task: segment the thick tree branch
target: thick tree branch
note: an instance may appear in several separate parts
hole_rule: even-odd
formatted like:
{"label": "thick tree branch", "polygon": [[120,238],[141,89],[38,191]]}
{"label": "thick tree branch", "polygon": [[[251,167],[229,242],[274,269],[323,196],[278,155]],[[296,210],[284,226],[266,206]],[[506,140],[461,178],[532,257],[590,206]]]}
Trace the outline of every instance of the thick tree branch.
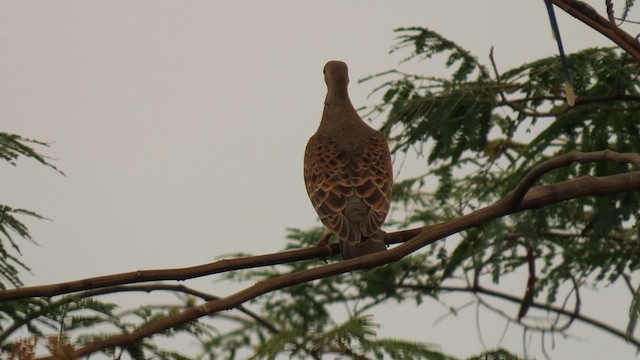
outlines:
{"label": "thick tree branch", "polygon": [[608,150],[602,151],[590,152],[586,153],[577,151],[572,151],[566,154],[552,158],[538,165],[528,172],[524,178],[520,182],[513,192],[513,201],[519,202],[522,198],[529,190],[534,183],[542,176],[547,173],[558,168],[564,167],[575,162],[582,164],[591,162],[606,161],[611,161],[619,163],[633,163],[636,167],[640,167],[640,154],[632,153],[619,153]]}
{"label": "thick tree branch", "polygon": [[[640,171],[602,177],[587,176],[555,184],[536,187],[529,189],[521,200],[515,196],[515,192],[510,193],[503,199],[494,204],[449,221],[419,229],[419,234],[399,246],[386,251],[300,271],[261,281],[227,297],[206,302],[200,305],[192,307],[172,316],[155,321],[142,326],[132,333],[120,335],[91,343],[73,352],[74,357],[84,356],[102,350],[119,346],[126,346],[181,324],[224,310],[230,309],[266,293],[294,285],[356,270],[372,268],[397,261],[418,250],[443,238],[470,228],[479,226],[492,220],[527,209],[537,208],[578,197],[611,194],[640,189]],[[589,158],[590,153],[578,154],[578,159]],[[536,176],[528,174],[526,178],[536,178]],[[615,153],[619,156],[625,157],[630,155]],[[403,233],[413,235],[415,230]],[[550,170],[556,167],[542,167]]]}
{"label": "thick tree branch", "polygon": [[[149,270],[142,270],[119,274],[96,277],[62,283],[20,288],[0,291],[0,301],[5,301],[26,298],[43,296],[48,297],[104,287],[143,282],[166,280],[175,280],[179,281],[241,269],[246,269],[287,263],[318,258],[323,258],[340,252],[337,244],[332,244],[330,251],[326,247],[322,246],[235,259],[226,259],[207,264],[184,268]],[[640,174],[634,172],[604,177],[584,177],[555,184],[536,187],[530,190],[527,201],[523,202],[523,210],[536,208],[564,200],[590,195],[601,195],[632,190],[638,190],[637,184]],[[387,244],[395,244],[404,242],[429,229],[429,226],[390,233],[386,235],[385,240]],[[556,202],[552,200],[558,198]]]}
{"label": "thick tree branch", "polygon": [[[42,296],[52,296],[105,287],[125,284],[165,280],[183,280],[235,270],[274,265],[316,258],[323,258],[340,252],[337,244],[333,244],[330,251],[325,246],[233,259],[226,259],[211,263],[185,268],[150,270],[143,270],[79,280],[62,283],[29,287],[0,291],[0,301]],[[620,153],[607,150],[597,152],[583,153],[575,151],[550,159],[532,169],[523,179],[512,194],[503,200],[513,201],[515,207],[526,192],[528,199],[521,204],[521,210],[536,208],[564,200],[590,195],[600,195],[637,189],[638,173],[630,173],[601,177],[584,177],[529,189],[537,179],[547,172],[575,162],[583,163],[608,160],[623,163],[631,163],[640,167],[640,154],[628,153]],[[389,244],[405,242],[429,228],[424,227],[387,234],[385,241]]]}
{"label": "thick tree branch", "polygon": [[[132,285],[115,286],[82,293],[83,297],[95,296],[91,294],[100,295],[109,293],[132,292],[145,292],[149,293],[155,291],[165,291],[176,292],[191,295],[199,298],[205,301],[211,301],[218,300],[221,298],[215,295],[203,292],[183,285],[179,285],[159,283],[153,283],[155,284]],[[272,333],[279,333],[279,330],[274,326],[252,311],[243,306],[236,306],[235,309],[243,313],[254,320],[259,325],[263,327]]]}
{"label": "thick tree branch", "polygon": [[584,2],[576,0],[549,0],[572,16],[596,30],[617,44],[640,63],[640,42],[604,17],[598,14],[594,9]]}
{"label": "thick tree branch", "polygon": [[[324,246],[303,249],[234,259],[225,259],[210,263],[191,267],[153,270],[141,270],[117,274],[84,279],[54,284],[19,288],[0,291],[0,301],[43,296],[48,297],[86,290],[119,285],[154,281],[173,280],[180,281],[229,271],[274,265],[330,256],[330,251]],[[339,253],[339,248],[337,244],[332,244],[331,249],[332,254]]]}

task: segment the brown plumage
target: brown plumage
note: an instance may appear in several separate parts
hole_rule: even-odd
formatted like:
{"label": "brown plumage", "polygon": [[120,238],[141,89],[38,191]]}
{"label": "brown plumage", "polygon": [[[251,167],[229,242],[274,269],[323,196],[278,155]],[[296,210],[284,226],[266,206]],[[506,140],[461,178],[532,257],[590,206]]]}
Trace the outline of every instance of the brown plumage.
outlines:
{"label": "brown plumage", "polygon": [[383,136],[364,122],[357,113],[350,101],[347,90],[349,80],[347,65],[339,61],[330,61],[324,66],[325,81],[328,89],[320,126],[307,144],[304,161],[304,173],[306,188],[311,201],[323,224],[340,239],[340,246],[344,260],[387,249],[382,238],[384,234],[380,229],[387,215],[390,206],[392,179],[392,169],[391,158],[387,143]]}

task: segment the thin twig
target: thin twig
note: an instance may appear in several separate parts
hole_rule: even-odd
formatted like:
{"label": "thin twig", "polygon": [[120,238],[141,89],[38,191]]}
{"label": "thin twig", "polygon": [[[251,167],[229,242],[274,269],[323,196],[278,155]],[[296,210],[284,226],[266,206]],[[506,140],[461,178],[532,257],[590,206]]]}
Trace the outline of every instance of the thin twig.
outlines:
{"label": "thin twig", "polygon": [[519,322],[527,313],[534,298],[535,294],[536,275],[535,258],[533,249],[531,245],[527,240],[524,245],[526,250],[526,258],[528,266],[528,276],[527,283],[525,291],[520,307],[517,318]]}
{"label": "thin twig", "polygon": [[[4,342],[7,338],[17,330],[28,323],[52,310],[81,299],[107,294],[127,292],[141,292],[164,291],[180,292],[198,297],[205,301],[212,301],[220,298],[214,295],[193,289],[183,285],[175,285],[158,283],[156,284],[132,285],[114,286],[91,290],[64,297],[37,310],[26,314],[22,319],[14,320],[13,324],[0,334],[0,343]],[[272,325],[258,315],[243,306],[237,306],[236,309],[255,320],[257,324],[262,326],[272,333],[280,332]]]}
{"label": "thin twig", "polygon": [[[626,332],[615,328],[605,323],[582,314],[577,314],[560,307],[538,302],[532,302],[531,307],[561,314],[570,317],[575,317],[575,319],[595,327],[601,330],[611,334],[625,341],[628,341],[640,348],[640,339],[634,338],[626,338]],[[453,292],[465,292],[482,294],[509,301],[516,304],[521,303],[522,298],[509,294],[489,289],[483,287],[479,288],[460,287],[450,286],[442,286],[438,287],[418,285],[404,285],[403,288],[412,289],[416,291],[423,291],[429,293],[434,291]]]}

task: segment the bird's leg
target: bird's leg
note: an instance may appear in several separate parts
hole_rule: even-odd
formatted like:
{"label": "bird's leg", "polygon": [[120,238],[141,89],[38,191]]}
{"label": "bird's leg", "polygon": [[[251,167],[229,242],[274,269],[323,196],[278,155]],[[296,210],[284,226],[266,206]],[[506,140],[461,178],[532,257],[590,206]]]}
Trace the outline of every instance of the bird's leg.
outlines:
{"label": "bird's leg", "polygon": [[334,234],[327,229],[326,228],[324,232],[322,235],[316,243],[316,246],[325,246],[329,252],[330,255],[333,255],[333,252],[331,246],[328,241],[329,241],[329,238]]}

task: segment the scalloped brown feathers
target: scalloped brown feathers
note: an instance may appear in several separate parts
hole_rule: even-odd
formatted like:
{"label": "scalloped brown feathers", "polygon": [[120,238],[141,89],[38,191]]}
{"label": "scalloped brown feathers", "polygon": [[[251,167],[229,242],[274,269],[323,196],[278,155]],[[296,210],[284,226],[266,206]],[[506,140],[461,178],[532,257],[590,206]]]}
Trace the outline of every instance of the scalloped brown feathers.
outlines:
{"label": "scalloped brown feathers", "polygon": [[304,161],[304,174],[307,192],[315,209],[324,225],[340,239],[340,246],[344,259],[360,256],[386,249],[383,238],[384,233],[380,229],[387,215],[390,206],[392,179],[392,163],[387,143],[383,136],[364,122],[356,112],[348,96],[347,87],[349,81],[347,65],[339,61],[331,61],[326,64],[324,69],[327,92],[322,119],[317,132],[312,136],[307,144]]}

